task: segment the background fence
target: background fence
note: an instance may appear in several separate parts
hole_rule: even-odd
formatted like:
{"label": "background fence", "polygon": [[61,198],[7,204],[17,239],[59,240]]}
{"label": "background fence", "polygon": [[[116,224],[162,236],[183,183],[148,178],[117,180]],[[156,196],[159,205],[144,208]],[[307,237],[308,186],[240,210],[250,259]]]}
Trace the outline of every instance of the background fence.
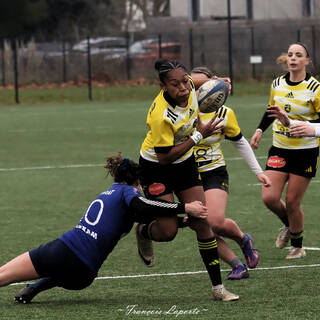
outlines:
{"label": "background fence", "polygon": [[[21,85],[42,85],[46,83],[53,85],[62,85],[68,82],[77,85],[86,84],[90,79],[98,85],[103,83],[142,78],[148,80],[153,80],[155,75],[153,67],[154,62],[158,57],[178,59],[189,68],[199,65],[207,65],[219,75],[228,75],[230,71],[230,57],[232,64],[234,79],[247,80],[251,78],[264,79],[269,79],[282,72],[280,67],[276,65],[275,60],[281,53],[286,51],[289,44],[296,41],[302,41],[308,46],[313,62],[310,72],[315,75],[319,74],[320,54],[320,43],[319,39],[320,23],[316,21],[272,21],[257,23],[249,23],[237,21],[232,22],[231,37],[232,44],[231,57],[229,53],[228,28],[226,21],[199,23],[190,24],[186,21],[157,19],[157,24],[151,21],[146,33],[139,37],[138,42],[133,35],[126,35],[122,37],[108,37],[93,39],[84,39],[79,42],[66,42],[60,39],[54,42],[46,43],[38,43],[33,41],[23,44],[14,41],[2,41],[0,46],[1,56],[0,66],[1,74],[1,86],[12,86],[16,77]],[[256,64],[250,64],[250,56],[260,56],[263,62]],[[16,47],[16,69],[14,48]]]}

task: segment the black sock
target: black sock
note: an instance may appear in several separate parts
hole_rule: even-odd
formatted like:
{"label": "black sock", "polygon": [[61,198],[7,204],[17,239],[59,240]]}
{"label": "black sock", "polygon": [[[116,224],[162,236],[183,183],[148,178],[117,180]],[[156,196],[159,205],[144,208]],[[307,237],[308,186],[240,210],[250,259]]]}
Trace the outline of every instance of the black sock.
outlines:
{"label": "black sock", "polygon": [[202,240],[198,239],[198,245],[200,253],[200,254],[208,272],[210,278],[213,286],[217,285],[222,284],[219,259],[217,247],[217,242],[215,238],[214,237],[210,239]]}
{"label": "black sock", "polygon": [[288,217],[286,216],[282,217],[279,217],[279,218],[286,227],[289,227],[289,224]]}
{"label": "black sock", "polygon": [[303,231],[296,233],[291,233],[290,231],[291,245],[292,246],[298,248],[302,248],[303,236]]}
{"label": "black sock", "polygon": [[41,278],[41,279],[34,283],[29,285],[29,287],[31,287],[35,289],[35,291],[37,294],[41,292],[52,288],[57,286],[57,285],[56,281],[53,278],[47,277],[43,278]]}

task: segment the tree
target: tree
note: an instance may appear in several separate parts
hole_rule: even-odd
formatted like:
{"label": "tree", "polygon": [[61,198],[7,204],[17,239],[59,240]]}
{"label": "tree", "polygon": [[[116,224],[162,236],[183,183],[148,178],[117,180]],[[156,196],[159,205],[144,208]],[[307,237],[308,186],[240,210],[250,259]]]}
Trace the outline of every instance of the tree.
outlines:
{"label": "tree", "polygon": [[46,0],[12,0],[8,1],[0,1],[0,37],[5,38],[28,38],[40,23],[45,20],[48,16],[48,8]]}

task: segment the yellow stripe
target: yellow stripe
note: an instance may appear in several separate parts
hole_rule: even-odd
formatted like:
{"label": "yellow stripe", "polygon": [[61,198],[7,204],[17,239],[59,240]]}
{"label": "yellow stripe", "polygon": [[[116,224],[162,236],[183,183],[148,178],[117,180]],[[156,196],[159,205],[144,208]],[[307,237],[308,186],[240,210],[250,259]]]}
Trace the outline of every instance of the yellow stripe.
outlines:
{"label": "yellow stripe", "polygon": [[208,264],[210,265],[218,265],[219,264],[219,260],[216,259],[214,260],[213,261]]}
{"label": "yellow stripe", "polygon": [[205,243],[201,242],[198,242],[198,245],[200,249],[206,250],[214,248],[217,248],[217,244],[216,240],[213,241]]}
{"label": "yellow stripe", "polygon": [[298,239],[302,237],[303,237],[303,230],[302,232],[297,234],[292,234],[291,232],[290,237],[292,239]]}

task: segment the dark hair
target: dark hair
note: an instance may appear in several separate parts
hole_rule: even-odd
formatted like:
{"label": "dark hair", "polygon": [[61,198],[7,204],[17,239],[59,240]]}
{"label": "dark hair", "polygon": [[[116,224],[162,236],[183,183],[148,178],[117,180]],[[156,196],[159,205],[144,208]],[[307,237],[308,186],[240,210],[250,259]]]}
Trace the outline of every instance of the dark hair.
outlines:
{"label": "dark hair", "polygon": [[115,182],[125,182],[129,185],[132,185],[138,180],[139,176],[139,165],[133,161],[127,158],[122,158],[121,152],[118,152],[117,154],[110,156],[106,159],[106,165],[103,167],[108,170],[108,174],[109,174],[113,177]]}
{"label": "dark hair", "polygon": [[295,44],[299,45],[305,49],[307,58],[310,58],[309,52],[307,47],[306,44],[305,44],[301,42],[294,42],[296,43],[292,43],[289,47],[292,45],[296,45]]}
{"label": "dark hair", "polygon": [[196,67],[191,70],[191,73],[202,74],[206,75],[208,78],[212,78],[214,74],[213,73],[210,69],[204,66],[199,66],[201,67]]}
{"label": "dark hair", "polygon": [[187,71],[186,67],[181,63],[176,60],[170,60],[158,59],[155,63],[154,68],[158,71],[158,75],[161,82],[164,83],[168,73],[169,72],[175,69],[181,68],[186,71]]}

